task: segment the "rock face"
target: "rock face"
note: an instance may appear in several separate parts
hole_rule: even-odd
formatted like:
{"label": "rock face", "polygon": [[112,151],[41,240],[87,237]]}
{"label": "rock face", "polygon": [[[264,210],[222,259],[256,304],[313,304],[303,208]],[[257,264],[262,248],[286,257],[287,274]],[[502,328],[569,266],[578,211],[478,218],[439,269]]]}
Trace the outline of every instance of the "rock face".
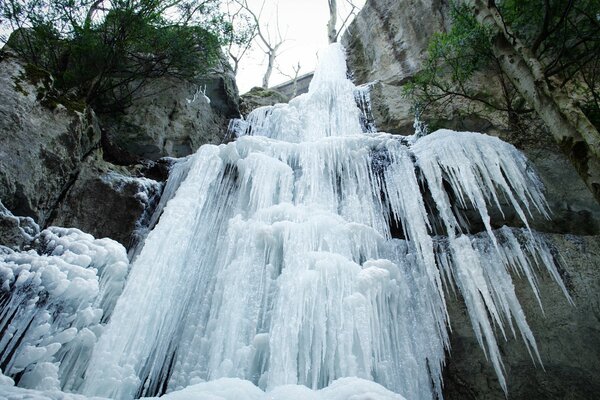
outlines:
{"label": "rock face", "polygon": [[36,235],[39,234],[39,226],[29,217],[20,217],[14,216],[0,201],[0,247],[5,246],[12,250],[18,251],[23,249],[30,245]]}
{"label": "rock face", "polygon": [[198,77],[194,84],[164,77],[151,82],[123,115],[96,115],[91,109],[66,98],[58,98],[52,89],[53,81],[49,74],[23,62],[8,49],[0,51],[0,205],[0,245],[18,249],[27,243],[20,233],[28,220],[10,214],[31,218],[42,227],[51,224],[78,228],[99,237],[111,237],[127,247],[135,244],[137,231],[150,217],[153,205],[162,190],[162,183],[168,176],[169,160],[152,161],[164,156],[179,157],[189,155],[204,143],[222,143],[229,118],[239,116],[239,101],[235,81],[229,65],[222,61],[209,74]]}
{"label": "rock face", "polygon": [[77,179],[61,203],[55,211],[56,218],[51,221],[53,225],[61,226],[76,227],[98,238],[108,237],[119,242],[127,248],[132,247],[136,231],[142,228],[148,219],[162,192],[162,184],[154,180],[136,176],[126,169],[104,162],[96,156],[83,165]]}
{"label": "rock face", "polygon": [[[600,256],[600,236],[576,236],[555,234],[546,236],[564,259],[563,278],[576,305],[570,305],[558,287],[549,276],[540,274],[539,284],[542,303],[545,314],[543,314],[531,290],[524,280],[514,279],[516,290],[530,326],[536,337],[543,367],[534,364],[520,338],[509,336],[507,341],[499,340],[507,378],[509,399],[595,399],[600,388],[598,376],[600,369],[600,322],[598,318],[600,311],[600,278],[597,267]],[[445,400],[507,399],[495,378],[493,368],[487,361],[474,336],[466,310],[461,300],[449,301],[450,318],[452,327],[451,348],[445,373],[444,396]]]}
{"label": "rock face", "polygon": [[242,95],[241,98],[240,110],[242,115],[246,116],[253,110],[260,107],[273,105],[279,103],[287,103],[290,99],[289,97],[274,89],[267,89],[260,87],[254,87],[248,92]]}
{"label": "rock face", "polygon": [[[564,279],[577,306],[572,308],[549,277],[542,277],[540,287],[545,316],[541,312],[534,297],[524,281],[514,279],[518,294],[536,338],[545,369],[535,367],[522,343],[512,338],[501,346],[508,384],[508,398],[581,399],[595,398],[600,387],[600,326],[598,319],[600,272],[600,236],[584,236],[600,234],[600,207],[570,162],[561,152],[542,123],[534,116],[527,122],[525,131],[515,131],[504,113],[485,109],[464,101],[455,101],[443,110],[423,115],[423,119],[433,131],[439,127],[482,132],[499,137],[513,144],[525,153],[544,184],[547,200],[553,213],[550,220],[534,215],[532,228],[548,233],[548,237],[564,260]],[[433,0],[368,0],[342,40],[346,48],[349,68],[357,85],[373,82],[371,91],[372,113],[378,130],[405,135],[413,133],[414,112],[411,104],[403,95],[404,84],[418,72],[426,55],[428,42],[432,35],[449,27],[448,2]],[[446,399],[505,399],[493,370],[479,346],[461,300],[457,299],[449,304],[452,328],[451,343],[452,347],[445,373],[444,395]],[[484,72],[474,82],[497,94],[501,92]],[[508,225],[515,225],[515,216],[505,215],[503,221]]]}
{"label": "rock face", "polygon": [[84,158],[100,142],[100,129],[92,109],[76,109],[59,102],[47,102],[48,89],[52,83],[51,78],[23,63],[8,52],[2,52],[0,64],[0,199],[6,207],[17,215],[33,217],[41,226],[45,224],[52,210],[73,181]]}
{"label": "rock face", "polygon": [[447,3],[442,0],[406,0],[400,1],[378,0],[368,0],[341,40],[347,51],[349,68],[356,84],[374,83],[371,94],[373,115],[378,124],[378,129],[389,133],[412,134],[414,115],[411,110],[412,105],[406,102],[402,95],[402,85],[419,70],[424,59],[429,41],[434,32],[442,31],[446,28],[447,12]]}
{"label": "rock face", "polygon": [[193,83],[172,78],[159,78],[148,84],[137,94],[135,99],[122,115],[101,115],[101,124],[112,143],[135,158],[156,160],[162,157],[181,157],[193,153],[204,143],[218,144],[223,141],[229,118],[239,117],[239,103],[235,79],[229,66],[223,60],[209,75],[198,77],[197,82]]}

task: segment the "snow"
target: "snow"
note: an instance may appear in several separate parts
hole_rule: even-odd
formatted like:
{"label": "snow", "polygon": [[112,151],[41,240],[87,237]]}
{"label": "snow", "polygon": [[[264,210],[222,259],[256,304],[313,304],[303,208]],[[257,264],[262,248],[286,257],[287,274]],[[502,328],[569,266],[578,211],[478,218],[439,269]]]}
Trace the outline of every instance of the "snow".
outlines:
{"label": "snow", "polygon": [[[548,216],[541,185],[520,151],[498,139],[477,133],[444,130],[402,138],[384,133],[362,132],[355,87],[347,78],[342,46],[333,45],[323,53],[309,92],[285,104],[255,110],[248,119],[231,124],[239,136],[235,143],[202,146],[197,153],[175,165],[150,226],[157,222],[133,262],[125,289],[118,298],[127,267],[110,264],[101,268],[96,260],[109,245],[77,232],[82,241],[64,241],[74,231],[54,229],[45,241],[51,243],[53,263],[43,263],[45,274],[37,274],[34,267],[6,269],[13,286],[33,280],[62,301],[78,303],[75,322],[62,324],[58,332],[49,313],[32,327],[40,341],[29,340],[19,355],[21,365],[45,389],[56,388],[57,375],[63,387],[90,396],[124,399],[167,393],[164,398],[238,399],[402,399],[440,399],[449,325],[445,299],[449,290],[459,291],[465,301],[476,336],[506,389],[496,334],[521,336],[534,360],[539,362],[539,352],[513,288],[510,272],[525,276],[540,303],[535,272],[544,267],[568,296],[550,251],[539,236],[529,229],[527,219],[533,211]],[[526,228],[493,230],[490,215],[492,209],[514,208]],[[470,235],[465,210],[475,210],[486,231]],[[21,253],[21,265],[36,265],[39,254]],[[77,351],[62,353],[65,344],[75,343]]]}
{"label": "snow", "polygon": [[[280,386],[266,393],[248,381],[237,378],[221,378],[216,380],[191,385],[182,390],[171,392],[159,398],[167,400],[284,400],[404,400],[404,397],[392,392],[373,382],[357,378],[342,378],[335,381],[328,387],[320,390],[312,390],[302,385],[288,385]],[[9,400],[102,400],[106,398],[92,397],[86,397],[79,395],[50,390],[42,391],[32,390],[15,387],[11,387],[13,383],[9,378],[0,375],[0,395]],[[148,400],[157,399],[159,397],[143,397]]]}

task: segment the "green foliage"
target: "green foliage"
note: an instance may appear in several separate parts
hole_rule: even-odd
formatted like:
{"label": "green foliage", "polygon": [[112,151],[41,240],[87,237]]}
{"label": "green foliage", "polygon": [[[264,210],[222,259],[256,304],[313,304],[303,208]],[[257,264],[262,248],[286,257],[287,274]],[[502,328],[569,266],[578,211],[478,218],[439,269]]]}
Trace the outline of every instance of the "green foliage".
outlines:
{"label": "green foliage", "polygon": [[2,17],[15,31],[8,44],[30,63],[48,71],[55,77],[55,87],[59,91],[80,97],[100,111],[117,111],[127,106],[151,78],[167,76],[191,80],[212,66],[219,59],[220,47],[230,37],[231,25],[220,9],[220,1],[214,0],[6,0],[0,6]]}
{"label": "green foliage", "polygon": [[480,25],[464,6],[453,5],[451,11],[452,27],[449,33],[438,33],[434,35],[428,49],[429,54],[428,69],[440,75],[444,73],[448,74],[451,80],[458,83],[465,83],[472,76],[474,72],[489,65],[491,57],[490,35],[488,31]]}
{"label": "green foliage", "polygon": [[544,73],[546,77],[569,89],[574,96],[581,100],[582,109],[594,124],[599,127],[598,115],[600,115],[600,0],[503,0],[498,2],[498,6],[506,22],[518,38],[526,44],[545,67]]}
{"label": "green foliage", "polygon": [[[449,32],[437,33],[433,35],[428,47],[428,57],[421,72],[416,75],[404,88],[405,95],[411,98],[419,108],[425,109],[434,103],[449,102],[457,96],[487,102],[485,93],[479,93],[468,87],[469,82],[475,72],[487,68],[495,68],[490,42],[490,32],[477,23],[474,16],[470,13],[466,6],[452,3],[451,10],[452,27]],[[490,106],[499,107],[489,103]]]}
{"label": "green foliage", "polygon": [[[600,0],[497,0],[496,5],[502,17],[508,35],[513,34],[527,46],[544,67],[544,73],[551,85],[562,87],[581,102],[581,108],[595,125],[599,125],[600,102]],[[478,23],[468,7],[459,3],[451,3],[452,26],[449,32],[434,34],[428,49],[428,56],[423,69],[405,88],[405,93],[418,107],[425,109],[431,106],[442,107],[458,97],[479,103],[491,108],[508,112],[511,119],[529,111],[514,87],[501,70],[492,50],[491,34]],[[478,71],[483,71],[502,88],[502,99],[492,98],[483,89],[474,87],[472,77]]]}

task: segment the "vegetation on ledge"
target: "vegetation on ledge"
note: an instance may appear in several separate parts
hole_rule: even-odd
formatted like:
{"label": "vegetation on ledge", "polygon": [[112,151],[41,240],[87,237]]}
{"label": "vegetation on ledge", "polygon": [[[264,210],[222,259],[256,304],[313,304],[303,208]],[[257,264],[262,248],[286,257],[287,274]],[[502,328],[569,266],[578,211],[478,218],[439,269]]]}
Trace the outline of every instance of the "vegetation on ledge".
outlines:
{"label": "vegetation on ledge", "polygon": [[[212,67],[220,59],[220,47],[231,35],[232,26],[220,10],[220,0],[205,0],[201,2],[189,0],[7,0],[0,3],[0,21],[14,30],[7,44],[25,60],[33,71],[41,71],[40,77],[51,74],[55,100],[62,99],[74,104],[88,104],[101,112],[118,112],[127,107],[151,78],[170,77],[192,80]],[[27,73],[28,77],[35,81],[38,74]]]}

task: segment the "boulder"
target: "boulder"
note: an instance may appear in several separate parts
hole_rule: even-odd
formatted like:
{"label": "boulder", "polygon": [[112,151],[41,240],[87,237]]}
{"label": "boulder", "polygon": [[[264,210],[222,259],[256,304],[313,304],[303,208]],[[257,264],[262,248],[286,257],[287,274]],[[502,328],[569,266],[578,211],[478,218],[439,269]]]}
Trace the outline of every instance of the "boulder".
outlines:
{"label": "boulder", "polygon": [[140,167],[134,168],[119,167],[101,160],[101,154],[95,154],[82,167],[74,183],[54,212],[53,225],[77,228],[91,234],[97,238],[108,237],[117,241],[127,248],[131,248],[135,244],[137,237],[136,233],[144,228],[149,220],[162,192],[163,186],[162,182],[140,176],[143,172]]}
{"label": "boulder", "polygon": [[123,164],[136,162],[140,159],[156,160],[162,157],[182,157],[192,153],[205,143],[218,144],[223,143],[229,119],[239,116],[239,100],[234,76],[228,64],[222,60],[208,74],[197,77],[194,82],[168,77],[157,78],[148,83],[138,92],[130,105],[120,114],[101,115],[101,123],[104,133],[105,150],[111,154],[123,153],[117,157]]}
{"label": "boulder", "polygon": [[241,96],[240,110],[243,116],[247,116],[252,111],[257,108],[265,106],[270,106],[279,103],[286,103],[291,99],[275,89],[268,89],[260,87],[254,87],[249,91]]}
{"label": "boulder", "polygon": [[14,216],[0,201],[0,247],[4,246],[16,251],[22,250],[31,244],[37,234],[39,234],[39,226],[29,217],[24,217]]}

